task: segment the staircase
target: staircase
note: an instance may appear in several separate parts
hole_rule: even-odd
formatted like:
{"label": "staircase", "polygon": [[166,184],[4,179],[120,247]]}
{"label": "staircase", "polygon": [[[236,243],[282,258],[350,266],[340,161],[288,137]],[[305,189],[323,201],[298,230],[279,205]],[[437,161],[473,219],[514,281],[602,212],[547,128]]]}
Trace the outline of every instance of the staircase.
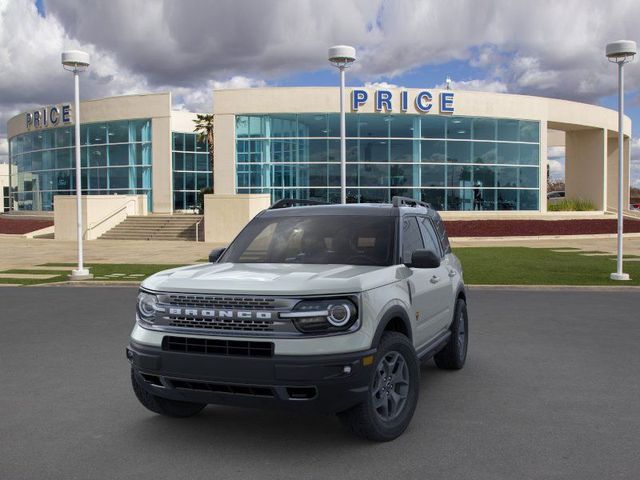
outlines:
{"label": "staircase", "polygon": [[130,216],[110,230],[104,233],[99,239],[116,240],[149,240],[196,241],[196,224],[200,221],[198,237],[199,241],[203,241],[203,227],[202,216],[198,215],[149,215],[147,216]]}

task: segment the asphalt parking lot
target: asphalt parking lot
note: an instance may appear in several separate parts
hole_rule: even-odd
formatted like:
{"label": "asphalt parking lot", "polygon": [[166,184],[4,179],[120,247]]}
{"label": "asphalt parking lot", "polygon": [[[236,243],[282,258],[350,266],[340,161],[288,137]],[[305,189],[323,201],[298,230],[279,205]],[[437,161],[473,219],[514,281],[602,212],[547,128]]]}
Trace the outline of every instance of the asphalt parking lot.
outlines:
{"label": "asphalt parking lot", "polygon": [[470,294],[470,350],[466,369],[456,373],[438,371],[431,361],[422,367],[421,396],[412,424],[402,437],[388,444],[369,443],[350,436],[333,417],[316,417],[277,412],[209,406],[201,415],[188,419],[171,419],[153,415],[138,404],[131,390],[124,349],[132,323],[136,292],[135,288],[47,287],[41,288],[0,288],[0,479],[119,479],[123,478],[184,479],[345,479],[350,478],[455,479],[573,479],[636,478],[640,469],[640,291],[582,291],[472,290]]}

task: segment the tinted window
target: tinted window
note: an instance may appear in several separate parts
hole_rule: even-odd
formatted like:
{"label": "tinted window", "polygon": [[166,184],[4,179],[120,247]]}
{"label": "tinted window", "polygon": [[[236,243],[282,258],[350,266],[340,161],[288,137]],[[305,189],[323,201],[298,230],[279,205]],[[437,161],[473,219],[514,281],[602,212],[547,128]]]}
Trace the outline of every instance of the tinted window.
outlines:
{"label": "tinted window", "polygon": [[451,248],[449,240],[445,229],[444,224],[439,214],[436,213],[434,218],[432,218],[436,233],[439,239],[445,254],[451,253]]}
{"label": "tinted window", "polygon": [[402,222],[402,255],[403,263],[411,263],[411,258],[413,251],[424,248],[420,231],[418,226],[416,217],[405,217]]}
{"label": "tinted window", "polygon": [[438,256],[442,256],[442,254],[438,239],[435,232],[433,227],[429,219],[425,217],[420,217],[420,223],[426,249],[430,250],[437,254]]}
{"label": "tinted window", "polygon": [[394,264],[394,254],[395,223],[393,217],[363,216],[314,216],[257,218],[253,220],[238,236],[221,259],[221,262],[244,263],[278,263],[374,265],[383,266]]}

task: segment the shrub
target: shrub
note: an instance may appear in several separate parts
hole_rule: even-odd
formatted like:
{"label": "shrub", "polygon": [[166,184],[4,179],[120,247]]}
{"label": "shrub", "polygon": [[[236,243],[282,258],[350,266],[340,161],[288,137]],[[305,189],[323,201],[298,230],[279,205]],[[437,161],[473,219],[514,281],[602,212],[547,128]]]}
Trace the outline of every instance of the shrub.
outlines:
{"label": "shrub", "polygon": [[593,211],[597,210],[595,204],[589,200],[586,200],[578,198],[573,199],[565,198],[557,202],[549,204],[547,208],[548,211]]}

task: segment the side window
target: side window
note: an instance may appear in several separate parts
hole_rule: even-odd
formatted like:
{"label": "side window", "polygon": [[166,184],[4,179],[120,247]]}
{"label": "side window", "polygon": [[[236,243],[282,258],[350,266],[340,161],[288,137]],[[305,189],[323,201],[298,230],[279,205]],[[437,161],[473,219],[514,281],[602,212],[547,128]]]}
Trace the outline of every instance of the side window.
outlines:
{"label": "side window", "polygon": [[438,255],[438,256],[442,257],[442,251],[431,221],[425,217],[420,217],[419,221],[425,244],[425,248],[432,251]]}
{"label": "side window", "polygon": [[402,259],[403,263],[410,263],[413,251],[424,248],[421,234],[418,225],[416,217],[404,217],[402,221]]}
{"label": "side window", "polygon": [[439,238],[445,254],[451,253],[451,248],[449,240],[441,217],[436,214],[434,221],[436,232]]}

